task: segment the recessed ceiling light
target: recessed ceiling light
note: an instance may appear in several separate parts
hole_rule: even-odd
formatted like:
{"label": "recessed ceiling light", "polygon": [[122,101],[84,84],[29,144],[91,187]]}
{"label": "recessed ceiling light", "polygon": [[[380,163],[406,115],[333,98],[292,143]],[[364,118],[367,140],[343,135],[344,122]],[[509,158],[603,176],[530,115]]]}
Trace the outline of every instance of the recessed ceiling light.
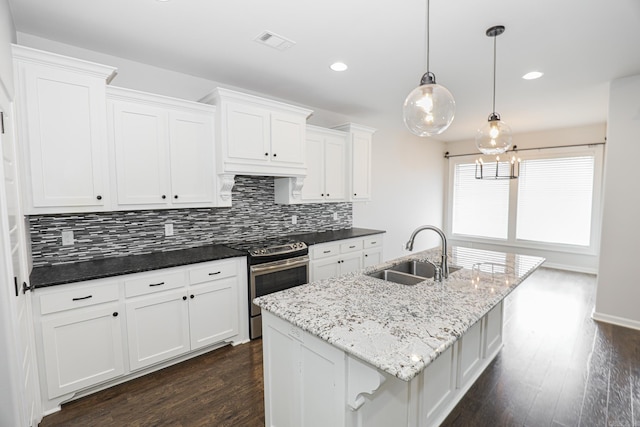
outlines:
{"label": "recessed ceiling light", "polygon": [[347,70],[348,66],[345,63],[341,62],[335,62],[329,67],[334,71],[335,71],[339,72]]}
{"label": "recessed ceiling light", "polygon": [[544,73],[537,71],[531,71],[533,72],[529,72],[522,76],[522,78],[528,80],[532,80],[537,79],[543,76]]}

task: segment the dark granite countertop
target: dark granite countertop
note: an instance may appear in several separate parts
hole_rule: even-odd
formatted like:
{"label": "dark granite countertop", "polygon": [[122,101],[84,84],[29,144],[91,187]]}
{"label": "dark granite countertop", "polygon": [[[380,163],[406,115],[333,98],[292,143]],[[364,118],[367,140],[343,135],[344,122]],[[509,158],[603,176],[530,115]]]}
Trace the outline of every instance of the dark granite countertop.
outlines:
{"label": "dark granite countertop", "polygon": [[247,254],[221,245],[209,245],[195,248],[147,254],[100,259],[69,264],[39,267],[34,268],[30,276],[31,286],[37,288],[109,277],[197,263],[242,256]]}
{"label": "dark granite countertop", "polygon": [[312,245],[347,239],[361,237],[378,234],[385,233],[385,231],[372,229],[358,228],[352,228],[348,229],[345,229],[330,231],[307,233],[293,235],[290,237],[295,237],[296,239],[306,243],[308,245]]}
{"label": "dark granite countertop", "polygon": [[[148,254],[99,259],[74,263],[39,267],[34,268],[30,276],[31,287],[38,288],[116,276],[121,275],[142,272],[234,257],[245,256],[246,252],[240,251],[218,244],[186,249]],[[352,228],[339,230],[298,234],[289,236],[311,245],[383,233],[385,231],[360,228]]]}

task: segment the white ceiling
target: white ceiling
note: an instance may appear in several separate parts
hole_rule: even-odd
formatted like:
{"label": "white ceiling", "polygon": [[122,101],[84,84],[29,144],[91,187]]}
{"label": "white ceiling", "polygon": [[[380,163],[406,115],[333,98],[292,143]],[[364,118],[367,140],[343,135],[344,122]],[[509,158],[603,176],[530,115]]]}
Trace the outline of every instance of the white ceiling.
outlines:
{"label": "white ceiling", "polygon": [[[17,31],[217,81],[306,105],[355,117],[370,118],[366,125],[402,127],[402,104],[407,94],[416,86],[425,70],[425,0],[171,0],[163,3],[156,0],[9,0]],[[430,70],[436,74],[437,82],[447,87],[456,98],[457,109],[454,123],[439,139],[449,141],[471,138],[491,112],[493,40],[485,35],[486,28],[499,24],[507,26],[504,34],[497,38],[497,93],[496,108],[515,133],[602,122],[606,120],[609,80],[640,73],[640,0],[483,0],[431,0],[431,27]],[[295,47],[283,52],[255,43],[253,39],[266,29],[296,41]],[[328,66],[338,59],[347,63],[350,69],[341,73],[332,72]],[[520,76],[533,69],[546,73],[540,80],[525,81]]]}

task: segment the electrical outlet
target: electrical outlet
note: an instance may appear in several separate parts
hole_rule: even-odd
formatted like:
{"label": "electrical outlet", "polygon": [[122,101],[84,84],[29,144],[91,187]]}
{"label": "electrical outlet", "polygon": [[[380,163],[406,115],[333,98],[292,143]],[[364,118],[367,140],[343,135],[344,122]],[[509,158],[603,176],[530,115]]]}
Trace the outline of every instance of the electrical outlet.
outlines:
{"label": "electrical outlet", "polygon": [[338,218],[338,214],[339,213],[335,212],[333,214],[333,220],[336,220],[337,222]]}
{"label": "electrical outlet", "polygon": [[166,224],[165,225],[165,236],[173,236],[174,234],[173,224],[172,223],[168,223]]}
{"label": "electrical outlet", "polygon": [[298,219],[297,215],[292,215],[291,218],[291,224],[296,225],[297,223],[297,219]]}
{"label": "electrical outlet", "polygon": [[62,231],[62,245],[65,246],[69,246],[74,245],[74,234],[72,230],[65,230],[67,231]]}

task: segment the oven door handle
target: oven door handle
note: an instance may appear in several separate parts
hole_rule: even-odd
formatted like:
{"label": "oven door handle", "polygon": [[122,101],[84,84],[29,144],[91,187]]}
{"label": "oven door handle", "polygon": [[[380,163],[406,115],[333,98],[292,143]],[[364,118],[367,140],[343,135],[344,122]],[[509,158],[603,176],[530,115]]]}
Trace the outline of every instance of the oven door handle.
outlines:
{"label": "oven door handle", "polygon": [[309,264],[309,258],[310,257],[306,256],[290,259],[255,265],[250,267],[251,272],[255,274],[262,274],[270,272],[276,270],[288,269],[295,268],[300,266],[304,266]]}

